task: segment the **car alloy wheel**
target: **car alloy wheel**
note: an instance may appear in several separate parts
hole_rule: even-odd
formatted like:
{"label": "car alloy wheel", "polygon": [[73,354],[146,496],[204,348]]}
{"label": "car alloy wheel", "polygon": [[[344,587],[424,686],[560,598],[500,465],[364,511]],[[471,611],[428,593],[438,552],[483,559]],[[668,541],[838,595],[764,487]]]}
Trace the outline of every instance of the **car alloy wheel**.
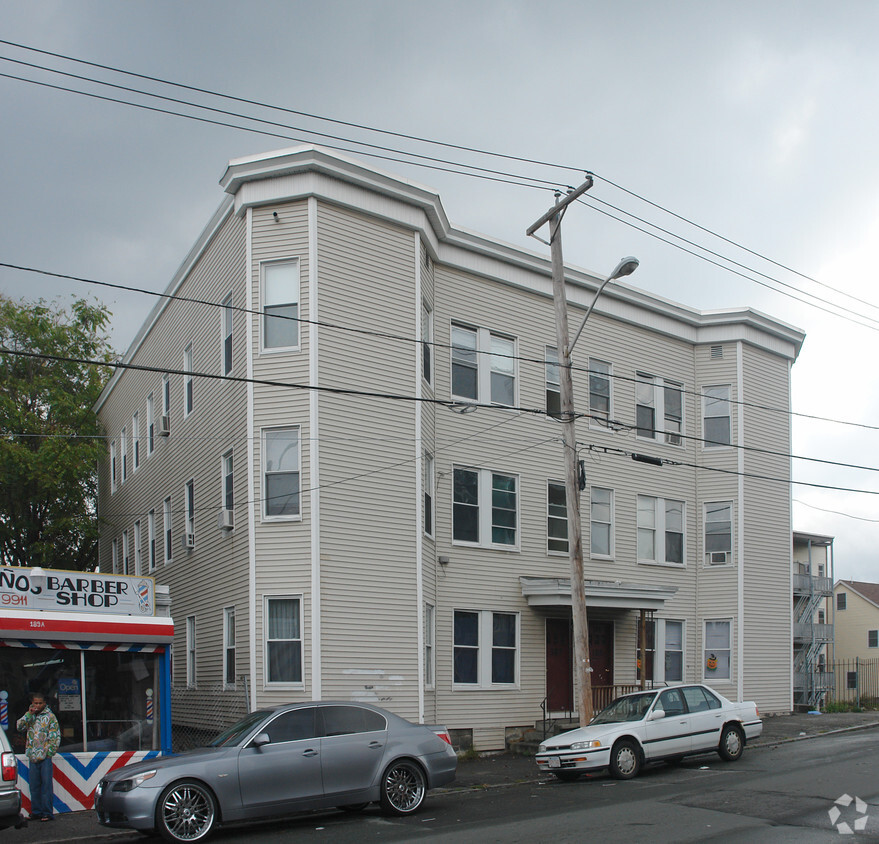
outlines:
{"label": "car alloy wheel", "polygon": [[170,786],[163,792],[157,807],[157,828],[165,839],[174,842],[189,842],[198,841],[206,837],[212,831],[216,818],[216,805],[212,793],[203,785],[195,781],[181,781]]}
{"label": "car alloy wheel", "polygon": [[722,731],[718,748],[718,753],[721,758],[727,761],[736,761],[742,756],[744,748],[744,740],[740,728],[734,725],[726,724]]}
{"label": "car alloy wheel", "polygon": [[409,814],[417,810],[423,801],[426,789],[426,780],[421,768],[414,762],[404,760],[393,763],[385,772],[382,778],[381,793],[381,805],[384,810],[392,814],[401,815]]}
{"label": "car alloy wheel", "polygon": [[641,766],[641,760],[639,748],[632,740],[622,739],[615,744],[611,752],[610,767],[610,774],[617,779],[631,779],[637,775]]}

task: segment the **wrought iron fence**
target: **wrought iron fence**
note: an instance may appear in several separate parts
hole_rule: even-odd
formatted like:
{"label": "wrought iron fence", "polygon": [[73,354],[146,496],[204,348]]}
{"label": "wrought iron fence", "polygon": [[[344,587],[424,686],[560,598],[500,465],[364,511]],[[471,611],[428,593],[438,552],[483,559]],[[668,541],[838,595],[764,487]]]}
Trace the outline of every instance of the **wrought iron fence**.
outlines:
{"label": "wrought iron fence", "polygon": [[858,707],[879,708],[879,659],[865,659],[855,658],[850,660],[837,660],[832,666],[834,678],[833,691],[834,702],[849,704]]}
{"label": "wrought iron fence", "polygon": [[234,724],[249,712],[249,693],[246,678],[230,688],[222,685],[191,687],[171,686],[172,738],[172,748],[175,753],[205,745],[221,732]]}

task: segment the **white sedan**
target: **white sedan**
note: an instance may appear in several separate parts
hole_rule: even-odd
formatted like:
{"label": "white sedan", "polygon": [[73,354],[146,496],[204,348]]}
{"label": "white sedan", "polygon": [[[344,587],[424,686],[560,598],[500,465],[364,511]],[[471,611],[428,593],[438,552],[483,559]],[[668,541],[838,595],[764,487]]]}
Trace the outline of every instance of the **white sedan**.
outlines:
{"label": "white sedan", "polygon": [[707,686],[694,684],[667,687],[624,695],[616,699],[596,716],[589,725],[548,738],[540,746],[535,760],[542,772],[548,772],[565,781],[574,781],[584,772],[607,768],[613,778],[624,779],[635,777],[645,763],[662,760],[677,761],[688,755],[716,751],[723,760],[734,761],[741,757],[745,744],[761,735],[763,726],[755,702],[733,703]]}

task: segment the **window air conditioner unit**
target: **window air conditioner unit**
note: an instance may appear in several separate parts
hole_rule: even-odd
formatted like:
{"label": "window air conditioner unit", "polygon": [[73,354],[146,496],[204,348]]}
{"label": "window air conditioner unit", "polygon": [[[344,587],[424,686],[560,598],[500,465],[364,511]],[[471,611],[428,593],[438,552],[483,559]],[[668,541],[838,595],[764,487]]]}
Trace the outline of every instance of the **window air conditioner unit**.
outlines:
{"label": "window air conditioner unit", "polygon": [[185,533],[182,538],[182,544],[183,548],[187,549],[191,549],[195,547],[195,538],[194,533]]}
{"label": "window air conditioner unit", "polygon": [[219,514],[218,523],[218,527],[222,530],[230,530],[234,528],[234,511],[229,509],[222,509]]}
{"label": "window air conditioner unit", "polygon": [[728,563],[729,553],[727,552],[710,552],[708,555],[708,561],[709,565],[722,565]]}
{"label": "window air conditioner unit", "polygon": [[167,438],[170,434],[170,415],[161,415],[159,422],[159,435]]}

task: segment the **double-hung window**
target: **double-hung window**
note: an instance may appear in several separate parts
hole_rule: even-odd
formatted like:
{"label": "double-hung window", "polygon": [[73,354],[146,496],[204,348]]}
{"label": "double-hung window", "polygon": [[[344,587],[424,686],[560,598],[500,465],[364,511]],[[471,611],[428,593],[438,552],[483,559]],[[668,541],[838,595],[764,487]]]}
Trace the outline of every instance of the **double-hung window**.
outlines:
{"label": "double-hung window", "polygon": [[167,564],[171,562],[173,558],[172,527],[172,516],[171,497],[166,497],[163,503],[163,521],[164,541],[165,563]]}
{"label": "double-hung window", "polygon": [[279,684],[301,683],[303,678],[302,666],[301,609],[301,602],[299,598],[287,597],[265,597],[265,670],[266,682],[270,684]]}
{"label": "double-hung window", "polygon": [[223,613],[224,664],[223,673],[225,686],[230,687],[234,686],[236,679],[236,663],[235,659],[236,645],[235,606],[224,608]]}
{"label": "double-hung window", "polygon": [[639,562],[647,562],[683,565],[685,557],[684,526],[685,520],[685,505],[682,501],[638,495],[637,500],[637,553]]}
{"label": "double-hung window", "polygon": [[126,529],[122,534],[122,574],[127,575],[131,575],[130,564],[130,556],[129,533]]}
{"label": "double-hung window", "polygon": [[435,605],[428,603],[424,603],[424,682],[425,688],[430,689],[434,688],[435,666],[434,640],[435,638]]}
{"label": "double-hung window", "polygon": [[110,470],[111,492],[115,492],[117,487],[117,445],[115,440],[110,443]]}
{"label": "double-hung window", "polygon": [[162,376],[162,416],[170,416],[171,394],[170,377],[167,373]]}
{"label": "double-hung window", "polygon": [[113,538],[111,546],[111,551],[112,555],[111,559],[112,565],[112,570],[114,574],[120,574],[119,566],[118,545],[118,539]]}
{"label": "double-hung window", "polygon": [[221,374],[226,375],[230,374],[232,370],[233,311],[232,304],[232,295],[231,293],[222,301],[221,314]]}
{"label": "double-hung window", "polygon": [[[646,670],[645,679],[661,683],[683,682],[684,621],[657,619],[652,621],[646,620],[644,657]],[[637,659],[641,659],[640,627],[636,647]]]}
{"label": "double-hung window", "polygon": [[732,622],[728,620],[706,620],[704,632],[704,678],[709,681],[714,680],[731,680],[731,634]]}
{"label": "double-hung window", "polygon": [[732,502],[727,500],[722,502],[709,502],[704,505],[704,535],[705,561],[707,565],[726,565],[732,561]]}
{"label": "double-hung window", "polygon": [[843,611],[847,609],[847,593],[841,592],[836,594],[836,611]]}
{"label": "double-hung window", "polygon": [[589,374],[589,401],[590,423],[602,427],[606,427],[608,422],[612,417],[612,411],[611,364],[591,357],[588,362]]}
{"label": "double-hung window", "polygon": [[452,343],[451,356],[452,380],[451,393],[454,398],[513,407],[516,400],[516,342],[514,338],[495,333],[483,328],[475,328],[452,323],[451,332]]}
{"label": "double-hung window", "polygon": [[684,621],[665,620],[663,624],[664,628],[664,635],[660,641],[664,641],[664,675],[661,679],[668,683],[683,681],[683,654],[684,646],[683,639]]}
{"label": "double-hung window", "polygon": [[561,482],[548,481],[547,488],[547,552],[569,553],[568,524],[566,501],[566,485]]}
{"label": "double-hung window", "polygon": [[133,574],[139,576],[143,575],[142,564],[142,548],[141,523],[138,519],[133,525],[134,559],[134,567]]}
{"label": "double-hung window", "polygon": [[148,560],[149,572],[151,573],[155,570],[157,561],[156,540],[156,515],[155,510],[150,510],[148,514],[147,526],[148,530]]}
{"label": "double-hung window", "polygon": [[493,472],[483,469],[455,468],[453,474],[453,541],[492,547],[515,547],[518,540],[518,512],[517,477]]}
{"label": "double-hung window", "polygon": [[433,455],[426,451],[423,454],[423,527],[424,533],[428,536],[433,536],[434,512],[434,460]]}
{"label": "double-hung window", "polygon": [[188,416],[192,413],[194,406],[193,362],[193,350],[192,343],[189,343],[184,350],[184,363],[183,367],[184,373],[184,416]]}
{"label": "double-hung window", "polygon": [[874,649],[875,648],[879,648],[879,630],[875,629],[873,630],[868,630],[868,648]]}
{"label": "double-hung window", "polygon": [[300,272],[298,259],[262,264],[263,335],[262,344],[264,350],[290,349],[299,347],[299,318]]}
{"label": "double-hung window", "polygon": [[191,688],[196,686],[196,616],[188,616],[186,619],[186,685]]}
{"label": "double-hung window", "polygon": [[729,446],[731,442],[731,420],[730,409],[731,389],[729,385],[702,387],[703,421],[703,436],[705,448],[720,448]]}
{"label": "double-hung window", "polygon": [[121,469],[121,483],[123,483],[127,480],[128,474],[128,446],[127,431],[125,427],[122,427],[120,434]]}
{"label": "double-hung window", "polygon": [[223,510],[234,510],[234,494],[233,471],[233,452],[229,451],[222,456],[222,490]]}
{"label": "double-hung window", "polygon": [[154,403],[153,394],[151,393],[147,396],[146,407],[147,443],[147,456],[149,456],[154,452],[155,446],[155,431],[154,408]]}
{"label": "double-hung window", "polygon": [[421,315],[422,367],[422,376],[427,384],[432,384],[433,378],[433,314],[429,304],[423,300]]}
{"label": "double-hung window", "polygon": [[294,518],[301,515],[300,486],[300,430],[298,426],[263,429],[263,510],[264,518],[271,519]]}
{"label": "double-hung window", "polygon": [[639,438],[655,440],[661,434],[665,443],[678,446],[682,445],[683,417],[683,385],[676,382],[639,372],[636,375],[635,393],[636,403],[636,434]]}
{"label": "double-hung window", "polygon": [[455,685],[483,688],[502,686],[508,687],[516,684],[518,675],[518,614],[512,613],[456,610],[454,614],[453,681]]}
{"label": "double-hung window", "polygon": [[187,547],[191,547],[194,543],[194,522],[195,510],[194,487],[194,480],[190,479],[186,484],[184,489],[185,497],[185,531],[187,539]]}
{"label": "double-hung window", "polygon": [[590,522],[591,556],[598,557],[611,558],[614,554],[613,508],[614,509],[613,490],[595,487],[590,489]]}
{"label": "double-hung window", "polygon": [[545,398],[547,415],[557,419],[561,417],[560,375],[558,352],[556,347],[547,346],[545,350]]}
{"label": "double-hung window", "polygon": [[135,411],[132,418],[132,436],[133,458],[133,471],[136,471],[140,465],[140,432],[139,413]]}

